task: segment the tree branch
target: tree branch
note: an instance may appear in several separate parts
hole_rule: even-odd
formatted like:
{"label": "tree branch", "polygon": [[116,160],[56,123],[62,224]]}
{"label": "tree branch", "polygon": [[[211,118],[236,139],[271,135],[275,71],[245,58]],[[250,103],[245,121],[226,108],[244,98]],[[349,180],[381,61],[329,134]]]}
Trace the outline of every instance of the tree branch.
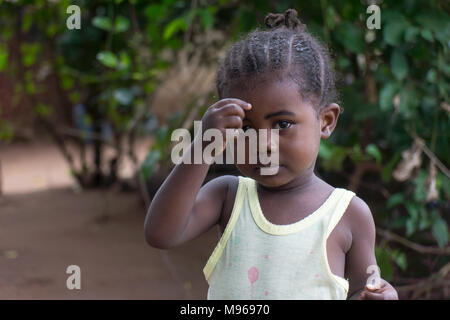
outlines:
{"label": "tree branch", "polygon": [[442,248],[436,247],[424,246],[410,241],[400,236],[389,231],[378,228],[376,230],[377,234],[389,241],[390,240],[401,244],[406,247],[423,254],[446,255],[450,255],[450,247],[446,247]]}

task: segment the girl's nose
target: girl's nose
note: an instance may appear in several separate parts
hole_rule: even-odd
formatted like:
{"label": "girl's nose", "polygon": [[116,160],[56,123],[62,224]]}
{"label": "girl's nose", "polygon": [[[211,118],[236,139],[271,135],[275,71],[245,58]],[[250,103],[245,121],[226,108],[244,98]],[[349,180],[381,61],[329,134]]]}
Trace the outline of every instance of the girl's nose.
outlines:
{"label": "girl's nose", "polygon": [[260,129],[259,136],[259,147],[258,149],[260,153],[265,153],[269,155],[273,152],[278,152],[279,142],[278,130],[274,129]]}

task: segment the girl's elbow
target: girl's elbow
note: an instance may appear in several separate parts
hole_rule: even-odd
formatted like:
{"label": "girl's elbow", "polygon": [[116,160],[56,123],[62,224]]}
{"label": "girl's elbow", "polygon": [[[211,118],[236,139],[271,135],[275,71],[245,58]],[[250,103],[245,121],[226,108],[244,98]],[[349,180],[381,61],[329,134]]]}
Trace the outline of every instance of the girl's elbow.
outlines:
{"label": "girl's elbow", "polygon": [[161,249],[168,249],[168,246],[164,242],[157,238],[150,235],[146,232],[145,235],[145,239],[147,244],[154,248]]}
{"label": "girl's elbow", "polygon": [[165,250],[173,247],[166,241],[159,236],[154,233],[156,232],[151,232],[146,226],[144,229],[145,239],[146,243],[152,247],[154,248],[161,249]]}

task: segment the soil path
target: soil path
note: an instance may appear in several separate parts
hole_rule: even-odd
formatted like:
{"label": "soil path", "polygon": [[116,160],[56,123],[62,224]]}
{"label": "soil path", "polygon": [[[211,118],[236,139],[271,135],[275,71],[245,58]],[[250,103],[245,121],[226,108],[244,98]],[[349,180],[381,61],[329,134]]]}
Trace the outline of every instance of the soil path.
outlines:
{"label": "soil path", "polygon": [[[23,145],[1,146],[0,157],[2,163],[3,193],[0,197],[0,299],[205,299],[207,288],[202,269],[217,240],[217,229],[213,228],[206,234],[178,248],[169,251],[155,249],[147,245],[144,239],[143,226],[146,210],[138,194],[113,191],[86,191],[79,193],[73,191],[71,179],[67,175],[67,167],[56,149],[48,144]],[[66,286],[67,275],[66,270],[69,265],[78,265],[81,270],[81,290],[69,290]]]}

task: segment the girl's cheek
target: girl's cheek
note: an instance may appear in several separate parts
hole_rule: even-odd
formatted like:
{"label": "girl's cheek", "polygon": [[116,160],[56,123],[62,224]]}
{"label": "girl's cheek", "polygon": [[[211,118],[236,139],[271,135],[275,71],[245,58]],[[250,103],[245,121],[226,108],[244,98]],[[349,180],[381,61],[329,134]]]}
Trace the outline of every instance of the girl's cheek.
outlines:
{"label": "girl's cheek", "polygon": [[318,153],[320,141],[313,141],[316,140],[312,137],[309,139],[296,139],[294,143],[291,143],[285,146],[284,148],[280,149],[280,153],[291,154],[290,158],[296,159],[293,161],[309,162],[315,159]]}

